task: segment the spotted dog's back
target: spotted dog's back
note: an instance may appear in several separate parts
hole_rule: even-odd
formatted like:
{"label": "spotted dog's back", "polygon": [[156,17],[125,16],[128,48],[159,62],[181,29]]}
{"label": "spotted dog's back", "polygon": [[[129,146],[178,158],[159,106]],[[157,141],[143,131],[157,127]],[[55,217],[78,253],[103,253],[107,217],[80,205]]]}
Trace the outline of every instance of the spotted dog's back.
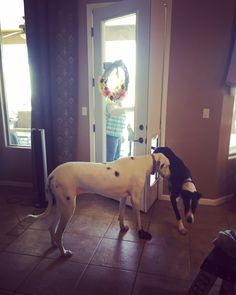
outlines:
{"label": "spotted dog's back", "polygon": [[140,178],[145,179],[145,171],[142,166],[140,160],[143,157],[127,157],[112,162],[104,163],[73,162],[68,162],[58,166],[52,173],[50,177],[53,177],[53,193],[56,195],[61,192],[65,195],[70,195],[74,196],[83,193],[95,193],[107,196],[116,197],[129,196],[129,189],[135,185],[140,186]]}
{"label": "spotted dog's back", "polygon": [[125,207],[127,196],[130,196],[132,205],[135,212],[138,234],[140,239],[151,240],[151,234],[143,230],[140,213],[140,200],[147,176],[158,171],[158,172],[167,177],[170,175],[169,166],[169,160],[162,153],[124,158],[104,164],[100,163],[82,162],[70,162],[57,166],[48,177],[47,190],[49,205],[45,212],[38,216],[34,216],[34,218],[42,217],[47,215],[51,209],[53,196],[56,200],[57,213],[52,219],[49,229],[51,241],[53,247],[58,247],[62,256],[69,257],[73,252],[64,248],[62,236],[68,223],[71,219],[74,213],[76,206],[76,197],[83,193],[94,193],[108,197],[114,198],[118,197],[120,201],[118,218],[121,231],[127,231],[128,227],[124,223],[124,219]]}

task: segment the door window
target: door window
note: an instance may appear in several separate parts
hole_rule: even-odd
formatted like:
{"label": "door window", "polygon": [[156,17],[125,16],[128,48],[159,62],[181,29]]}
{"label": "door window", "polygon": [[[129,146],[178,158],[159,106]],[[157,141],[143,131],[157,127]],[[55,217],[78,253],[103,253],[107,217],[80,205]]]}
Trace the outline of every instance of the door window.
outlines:
{"label": "door window", "polygon": [[[107,160],[114,160],[121,157],[133,155],[134,110],[135,104],[135,83],[136,61],[136,14],[132,14],[112,19],[104,22],[104,52],[103,61],[104,65],[115,62],[117,60],[121,60],[127,69],[128,73],[128,87],[126,95],[118,102],[113,102],[108,99],[105,107],[106,109],[106,142],[107,156],[114,156],[106,159]],[[109,80],[112,88],[114,88],[123,80],[124,82],[123,72],[118,68],[111,73]],[[119,126],[112,126],[117,130],[122,129],[122,134],[116,133],[118,134],[109,133],[110,129],[110,120],[114,124],[119,124]],[[110,107],[114,107],[114,109],[124,111],[122,114],[109,112]],[[115,142],[110,142],[110,141],[115,138]]]}
{"label": "door window", "polygon": [[232,90],[234,93],[234,101],[233,114],[232,118],[231,133],[230,137],[229,152],[229,156],[235,156],[236,154],[236,88],[233,88]]}
{"label": "door window", "polygon": [[[104,72],[106,64],[111,64],[121,60],[127,68],[129,76],[129,83],[126,98],[119,102],[126,110],[125,114],[126,118],[120,140],[121,148],[117,158],[133,155],[141,155],[146,153],[147,112],[148,100],[148,71],[149,49],[150,1],[130,0],[123,3],[117,3],[101,8],[97,8],[93,10],[94,42],[94,71],[95,81],[99,79]],[[99,85],[95,82],[94,96],[94,101],[95,111],[94,115],[95,123],[95,161],[100,162],[108,161],[108,144],[110,134],[107,133],[108,128],[107,113],[107,102],[101,94],[99,90]],[[118,78],[118,83],[121,76],[118,69],[114,71],[111,80]],[[116,146],[120,144],[112,142]],[[110,104],[114,106],[114,101]]]}

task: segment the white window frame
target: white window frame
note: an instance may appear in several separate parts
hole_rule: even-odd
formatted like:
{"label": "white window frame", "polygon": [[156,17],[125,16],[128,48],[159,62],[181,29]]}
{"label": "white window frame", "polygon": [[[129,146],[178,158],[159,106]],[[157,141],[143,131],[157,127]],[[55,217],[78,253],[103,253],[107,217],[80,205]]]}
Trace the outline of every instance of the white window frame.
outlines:
{"label": "white window frame", "polygon": [[[230,135],[229,152],[229,157],[232,158],[236,158],[236,91],[236,87],[231,87],[231,93],[230,93],[234,98],[234,104],[233,108],[232,119]],[[234,136],[235,144],[231,147],[230,145],[233,139],[233,135]],[[232,131],[234,127],[235,132],[233,134]]]}

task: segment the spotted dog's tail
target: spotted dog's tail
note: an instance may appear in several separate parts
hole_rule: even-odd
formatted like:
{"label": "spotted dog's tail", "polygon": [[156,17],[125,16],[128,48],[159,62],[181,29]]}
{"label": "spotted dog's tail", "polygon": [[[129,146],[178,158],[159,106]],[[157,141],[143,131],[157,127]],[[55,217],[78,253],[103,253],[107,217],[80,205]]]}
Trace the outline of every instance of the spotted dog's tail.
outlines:
{"label": "spotted dog's tail", "polygon": [[47,179],[46,190],[46,195],[48,203],[48,205],[45,211],[42,213],[38,215],[35,215],[31,214],[26,217],[37,219],[40,219],[45,217],[48,216],[51,210],[53,202],[53,194],[51,188],[51,182],[53,178],[53,176],[49,176],[48,181]]}

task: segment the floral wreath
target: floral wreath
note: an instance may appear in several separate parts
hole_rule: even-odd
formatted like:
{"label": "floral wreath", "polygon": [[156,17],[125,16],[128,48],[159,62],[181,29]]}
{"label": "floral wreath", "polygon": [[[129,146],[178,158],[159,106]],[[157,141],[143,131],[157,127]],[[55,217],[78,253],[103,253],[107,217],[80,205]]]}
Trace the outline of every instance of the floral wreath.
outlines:
{"label": "floral wreath", "polygon": [[[112,101],[116,101],[117,100],[122,99],[126,96],[128,88],[129,80],[129,74],[127,68],[123,62],[122,60],[118,60],[112,63],[105,63],[104,66],[105,70],[102,76],[100,78],[99,76],[98,85],[101,94],[105,97],[106,97]],[[108,81],[109,77],[114,70],[117,69],[117,73],[119,68],[123,69],[124,75],[124,80],[121,80],[118,84],[114,89],[114,91],[111,91],[108,86]]]}

